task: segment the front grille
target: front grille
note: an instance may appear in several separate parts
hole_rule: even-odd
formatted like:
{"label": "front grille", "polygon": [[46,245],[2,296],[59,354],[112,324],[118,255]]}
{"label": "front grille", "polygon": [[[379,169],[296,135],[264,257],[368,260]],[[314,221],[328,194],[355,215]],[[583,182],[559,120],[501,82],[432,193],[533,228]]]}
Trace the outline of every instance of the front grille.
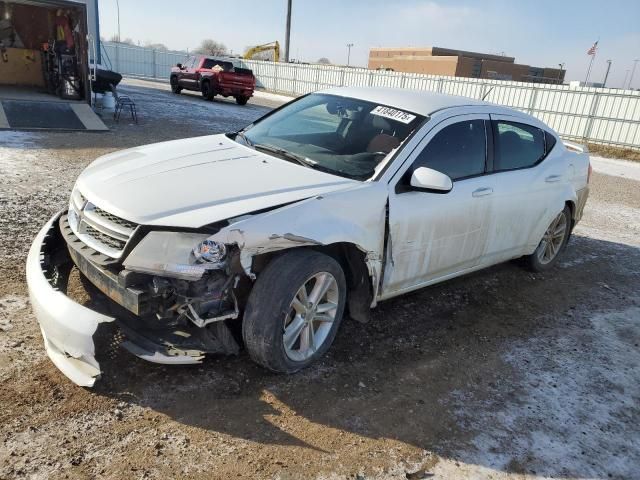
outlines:
{"label": "front grille", "polygon": [[82,196],[76,189],[72,194],[68,217],[69,226],[78,239],[91,248],[111,258],[116,259],[120,258],[126,246],[138,227],[136,223],[123,219],[96,206]]}
{"label": "front grille", "polygon": [[113,249],[119,250],[123,250],[126,244],[126,242],[119,240],[97,230],[90,226],[89,224],[84,225],[85,234],[90,236],[98,241],[103,244]]}

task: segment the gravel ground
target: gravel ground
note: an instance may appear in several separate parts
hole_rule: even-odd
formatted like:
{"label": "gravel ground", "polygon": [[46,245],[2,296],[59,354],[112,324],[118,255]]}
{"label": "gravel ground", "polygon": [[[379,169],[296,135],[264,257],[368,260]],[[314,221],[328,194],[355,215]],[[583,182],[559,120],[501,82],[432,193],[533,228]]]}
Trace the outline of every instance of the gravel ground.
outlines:
{"label": "gravel ground", "polygon": [[626,169],[608,176],[604,161],[594,174],[585,216],[557,268],[547,274],[530,274],[511,262],[380,304],[367,326],[346,320],[330,353],[318,365],[291,377],[271,375],[250,362],[246,354],[230,359],[209,359],[199,367],[170,367],[146,363],[122,351],[105,350],[101,363],[106,375],[91,391],[73,385],[48,361],[26,294],[24,263],[29,244],[41,224],[65,204],[76,176],[93,158],[114,150],[164,140],[238,129],[283,101],[279,96],[259,95],[244,108],[224,100],[209,103],[193,95],[172,96],[165,85],[128,80],[122,88],[135,99],[141,112],[141,125],[104,121],[113,129],[107,133],[0,133],[0,478],[271,478],[275,479],[566,478],[638,478],[640,461],[640,185]]}

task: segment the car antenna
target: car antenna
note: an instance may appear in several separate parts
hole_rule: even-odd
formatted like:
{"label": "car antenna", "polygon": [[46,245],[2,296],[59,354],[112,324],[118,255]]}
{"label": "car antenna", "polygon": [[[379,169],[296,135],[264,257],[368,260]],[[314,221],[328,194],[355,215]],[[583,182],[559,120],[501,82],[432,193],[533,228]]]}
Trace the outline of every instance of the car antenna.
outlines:
{"label": "car antenna", "polygon": [[485,99],[491,92],[495,87],[493,85],[483,96],[481,100],[483,100],[484,102]]}

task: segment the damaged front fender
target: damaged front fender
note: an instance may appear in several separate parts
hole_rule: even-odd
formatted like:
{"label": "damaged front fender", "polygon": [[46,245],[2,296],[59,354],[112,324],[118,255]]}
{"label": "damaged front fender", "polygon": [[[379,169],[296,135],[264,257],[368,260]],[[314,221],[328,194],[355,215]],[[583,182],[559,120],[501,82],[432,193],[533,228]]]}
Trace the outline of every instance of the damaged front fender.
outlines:
{"label": "damaged front fender", "polygon": [[357,187],[315,197],[271,211],[243,219],[224,228],[210,238],[237,247],[240,253],[240,264],[247,275],[254,280],[256,273],[252,270],[254,257],[267,253],[305,246],[319,246],[340,243],[351,243],[364,253],[373,292],[373,307],[377,295],[378,283],[381,273],[384,244],[387,186],[376,182],[366,182]]}

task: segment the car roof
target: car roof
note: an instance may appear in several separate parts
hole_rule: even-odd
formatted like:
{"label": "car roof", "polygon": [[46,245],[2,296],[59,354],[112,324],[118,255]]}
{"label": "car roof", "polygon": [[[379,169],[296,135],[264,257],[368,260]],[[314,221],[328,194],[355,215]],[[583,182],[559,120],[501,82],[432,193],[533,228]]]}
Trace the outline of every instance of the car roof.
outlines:
{"label": "car roof", "polygon": [[337,87],[324,90],[316,93],[331,94],[354,98],[413,112],[424,116],[428,116],[439,110],[452,107],[475,106],[481,105],[495,107],[497,111],[504,111],[504,107],[466,97],[450,95],[421,90],[380,87]]}

